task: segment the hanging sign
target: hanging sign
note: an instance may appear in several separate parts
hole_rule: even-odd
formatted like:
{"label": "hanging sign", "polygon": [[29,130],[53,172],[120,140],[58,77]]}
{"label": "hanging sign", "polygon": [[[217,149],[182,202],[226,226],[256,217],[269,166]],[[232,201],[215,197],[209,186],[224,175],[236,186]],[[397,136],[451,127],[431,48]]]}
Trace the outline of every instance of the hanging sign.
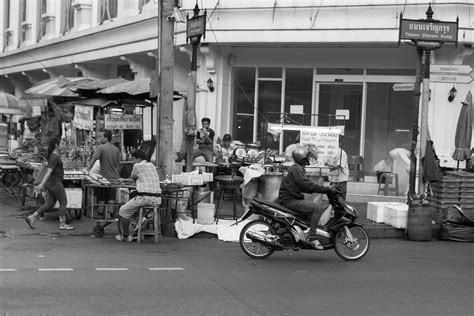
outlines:
{"label": "hanging sign", "polygon": [[457,43],[458,35],[458,22],[449,22],[433,20],[420,20],[406,19],[400,18],[399,36],[399,40],[413,40],[418,41],[420,40],[438,42],[452,42]]}
{"label": "hanging sign", "polygon": [[117,114],[105,114],[104,120],[105,122],[105,129],[142,129],[142,115],[132,114],[119,115]]}
{"label": "hanging sign", "polygon": [[313,130],[301,130],[300,137],[300,145],[312,145],[317,147],[318,151],[318,163],[321,163],[336,155],[339,148],[339,140],[340,130],[337,128],[329,128],[318,127]]}
{"label": "hanging sign", "polygon": [[89,130],[93,129],[93,107],[91,106],[75,105],[74,113],[73,126],[76,128],[82,129]]}

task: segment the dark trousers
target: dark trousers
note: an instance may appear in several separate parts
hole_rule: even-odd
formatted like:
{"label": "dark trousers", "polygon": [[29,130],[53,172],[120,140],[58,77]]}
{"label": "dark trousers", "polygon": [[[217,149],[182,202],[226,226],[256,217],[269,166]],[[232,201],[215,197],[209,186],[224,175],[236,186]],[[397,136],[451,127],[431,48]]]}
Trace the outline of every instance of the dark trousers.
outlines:
{"label": "dark trousers", "polygon": [[45,202],[37,211],[40,216],[42,216],[44,212],[49,210],[53,208],[57,201],[59,201],[59,213],[58,211],[59,216],[66,216],[67,198],[66,192],[62,182],[46,182],[45,187],[48,191],[47,198]]}
{"label": "dark trousers", "polygon": [[284,200],[278,200],[279,204],[287,208],[306,216],[310,219],[310,228],[316,230],[317,224],[324,209],[319,205],[313,202],[308,200],[290,199],[286,199]]}

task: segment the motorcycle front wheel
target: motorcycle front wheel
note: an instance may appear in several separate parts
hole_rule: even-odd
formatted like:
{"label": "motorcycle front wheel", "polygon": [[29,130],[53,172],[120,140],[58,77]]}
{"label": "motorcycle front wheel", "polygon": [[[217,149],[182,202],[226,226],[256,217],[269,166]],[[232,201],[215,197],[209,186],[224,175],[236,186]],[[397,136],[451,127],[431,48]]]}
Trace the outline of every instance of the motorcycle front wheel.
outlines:
{"label": "motorcycle front wheel", "polygon": [[341,228],[336,234],[334,243],[335,247],[335,251],[338,256],[345,260],[350,261],[356,261],[360,259],[365,256],[369,249],[370,243],[369,237],[367,231],[363,227],[359,226],[352,226],[348,227],[353,237],[352,242],[350,238],[347,234],[345,228]]}
{"label": "motorcycle front wheel", "polygon": [[240,234],[239,243],[242,250],[245,254],[252,258],[257,259],[263,259],[269,256],[274,252],[273,248],[257,241],[251,239],[247,236],[250,235],[254,236],[257,238],[264,238],[271,234],[270,229],[271,231],[270,225],[268,222],[261,220],[254,220],[245,225]]}

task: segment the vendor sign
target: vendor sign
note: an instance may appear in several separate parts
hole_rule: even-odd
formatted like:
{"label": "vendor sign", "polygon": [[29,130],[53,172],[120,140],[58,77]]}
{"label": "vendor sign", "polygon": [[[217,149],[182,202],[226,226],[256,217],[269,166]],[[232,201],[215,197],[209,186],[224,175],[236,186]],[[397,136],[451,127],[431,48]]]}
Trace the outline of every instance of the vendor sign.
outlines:
{"label": "vendor sign", "polygon": [[313,130],[301,130],[300,139],[301,145],[313,145],[317,147],[318,151],[318,163],[323,163],[329,159],[330,157],[334,157],[339,147],[339,139],[340,129],[336,128],[328,128],[318,127]]}
{"label": "vendor sign", "polygon": [[89,130],[93,129],[93,107],[91,106],[75,105],[73,124],[73,126],[80,129],[84,129]]}
{"label": "vendor sign", "polygon": [[136,114],[127,114],[123,115],[111,114],[105,114],[105,129],[142,129],[142,115]]}

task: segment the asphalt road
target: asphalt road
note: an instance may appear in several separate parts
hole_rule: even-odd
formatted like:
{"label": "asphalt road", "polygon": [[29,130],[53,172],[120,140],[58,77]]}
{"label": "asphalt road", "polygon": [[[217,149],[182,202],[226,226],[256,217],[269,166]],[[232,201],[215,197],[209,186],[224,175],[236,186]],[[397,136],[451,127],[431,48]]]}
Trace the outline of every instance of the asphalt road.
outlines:
{"label": "asphalt road", "polygon": [[359,262],[344,262],[332,251],[279,252],[264,260],[253,260],[243,254],[237,243],[225,243],[216,239],[200,239],[178,240],[165,237],[158,246],[148,241],[141,245],[115,242],[111,237],[100,239],[89,237],[38,235],[1,239],[0,254],[0,308],[3,315],[284,315],[471,315],[474,309],[473,244],[433,241],[424,243],[390,239],[374,240],[368,255]]}

